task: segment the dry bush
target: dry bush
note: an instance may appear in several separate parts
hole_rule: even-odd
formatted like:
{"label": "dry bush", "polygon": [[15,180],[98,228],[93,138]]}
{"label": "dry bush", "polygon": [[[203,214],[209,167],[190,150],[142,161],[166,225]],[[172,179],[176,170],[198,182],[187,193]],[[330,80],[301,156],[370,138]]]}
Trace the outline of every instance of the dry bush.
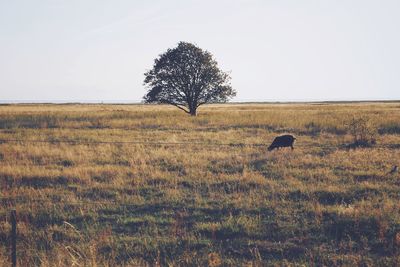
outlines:
{"label": "dry bush", "polygon": [[364,146],[362,147],[370,146],[376,144],[377,128],[367,116],[355,116],[346,123],[349,134],[353,137],[353,142],[351,146],[355,147]]}

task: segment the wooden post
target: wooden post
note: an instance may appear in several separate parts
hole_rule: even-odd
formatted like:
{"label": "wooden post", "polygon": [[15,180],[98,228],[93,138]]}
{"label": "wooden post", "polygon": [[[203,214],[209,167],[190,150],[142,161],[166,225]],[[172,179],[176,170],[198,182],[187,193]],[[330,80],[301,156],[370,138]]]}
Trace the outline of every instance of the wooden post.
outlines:
{"label": "wooden post", "polygon": [[11,255],[12,267],[16,267],[17,265],[16,245],[17,239],[17,222],[16,209],[12,209],[14,210],[11,210],[11,221],[12,225],[11,238]]}

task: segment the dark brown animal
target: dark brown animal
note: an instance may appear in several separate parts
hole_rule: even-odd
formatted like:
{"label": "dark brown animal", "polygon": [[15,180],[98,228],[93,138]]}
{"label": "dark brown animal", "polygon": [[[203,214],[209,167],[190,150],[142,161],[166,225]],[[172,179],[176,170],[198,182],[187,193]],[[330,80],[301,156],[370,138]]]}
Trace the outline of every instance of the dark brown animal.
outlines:
{"label": "dark brown animal", "polygon": [[282,147],[290,147],[293,149],[294,149],[293,145],[296,138],[292,135],[280,135],[282,136],[277,136],[272,143],[268,148],[268,151],[270,151],[276,148],[278,149]]}

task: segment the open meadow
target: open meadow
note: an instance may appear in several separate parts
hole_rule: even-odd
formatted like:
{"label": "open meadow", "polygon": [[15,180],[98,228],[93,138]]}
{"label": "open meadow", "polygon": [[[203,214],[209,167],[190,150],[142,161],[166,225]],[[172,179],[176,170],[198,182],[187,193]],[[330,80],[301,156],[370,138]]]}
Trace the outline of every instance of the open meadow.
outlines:
{"label": "open meadow", "polygon": [[[240,104],[207,105],[200,108],[198,117],[192,117],[173,107],[152,105],[0,105],[0,266],[10,266],[10,210],[16,207],[18,220],[17,258],[20,266],[263,266],[400,266],[400,176],[398,172],[389,173],[393,166],[400,165],[400,102],[386,103]],[[353,117],[367,117],[369,126],[376,130],[376,144],[365,148],[347,149],[346,145],[354,142],[347,125]],[[283,132],[297,136],[294,150],[286,148],[269,152],[267,148],[274,138]]]}

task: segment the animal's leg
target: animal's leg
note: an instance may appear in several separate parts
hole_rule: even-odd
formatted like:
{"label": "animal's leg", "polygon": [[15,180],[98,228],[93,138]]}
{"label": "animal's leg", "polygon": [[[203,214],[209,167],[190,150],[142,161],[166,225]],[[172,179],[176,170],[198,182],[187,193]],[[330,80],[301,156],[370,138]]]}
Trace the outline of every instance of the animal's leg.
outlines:
{"label": "animal's leg", "polygon": [[294,148],[292,144],[291,147],[292,151]]}

